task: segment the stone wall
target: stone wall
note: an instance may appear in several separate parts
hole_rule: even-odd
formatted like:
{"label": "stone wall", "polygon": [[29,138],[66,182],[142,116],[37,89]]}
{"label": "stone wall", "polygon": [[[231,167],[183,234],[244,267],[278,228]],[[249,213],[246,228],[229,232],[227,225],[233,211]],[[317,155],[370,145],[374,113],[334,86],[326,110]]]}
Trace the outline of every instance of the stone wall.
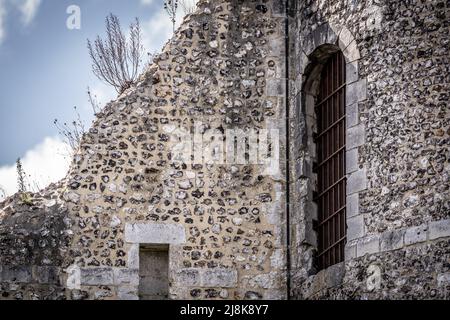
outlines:
{"label": "stone wall", "polygon": [[[67,250],[61,253],[62,261],[10,262],[30,267],[48,265],[60,269],[59,285],[65,287],[64,297],[68,299],[137,299],[139,280],[139,249],[141,245],[169,245],[169,297],[173,299],[282,299],[286,297],[286,264],[284,167],[285,139],[285,99],[284,36],[285,14],[276,1],[199,1],[198,10],[185,18],[183,23],[136,86],[103,109],[82,141],[65,182],[57,191],[71,221],[71,238]],[[251,131],[270,130],[280,131],[280,138],[269,144],[277,162],[269,164],[280,170],[274,170],[265,163],[248,161],[255,155],[246,147],[247,139],[237,146],[237,155],[242,161],[221,162],[205,152],[206,159],[192,162],[178,157],[176,150],[185,143],[185,136],[197,131],[204,137],[203,142],[193,141],[196,151],[210,150],[217,156],[217,146],[234,149],[225,138],[230,129],[241,130],[240,140]],[[32,286],[16,287],[14,279],[2,276],[2,288],[8,298],[19,292],[26,298]],[[13,247],[21,251],[24,244],[15,242]],[[2,234],[18,237],[17,232],[6,231]],[[210,135],[217,132],[226,134],[222,137]],[[8,242],[0,242],[2,248],[8,246]],[[9,223],[6,218],[1,225]]]}
{"label": "stone wall", "polygon": [[[449,10],[446,1],[310,1],[291,2],[290,33],[290,113],[291,165],[291,200],[290,213],[291,219],[292,295],[300,298],[448,298],[449,286],[449,263],[448,238],[450,234],[450,204],[448,150],[450,113],[448,107],[449,72],[448,55]],[[347,241],[345,263],[318,272],[314,263],[317,247],[316,234],[313,227],[317,214],[312,198],[315,186],[315,175],[312,171],[314,156],[312,137],[314,130],[314,86],[320,75],[320,66],[330,53],[340,49],[346,58],[347,168]]]}
{"label": "stone wall", "polygon": [[[66,179],[35,195],[19,194],[0,204],[0,299],[138,299],[140,276],[140,252],[142,247],[164,248],[168,255],[169,299],[286,299],[313,299],[450,298],[449,242],[450,232],[448,68],[449,8],[445,1],[312,0],[292,1],[201,0],[197,11],[186,18],[136,86],[105,107],[84,137]],[[342,50],[346,60],[347,186],[347,240],[345,261],[320,272],[316,268],[317,238],[314,227],[318,211],[312,199],[315,189],[314,101],[322,64],[335,50]]]}
{"label": "stone wall", "polygon": [[64,275],[63,262],[69,250],[72,238],[72,222],[65,202],[60,199],[60,192],[63,182],[58,185],[53,185],[39,194],[28,196],[15,195],[1,204],[0,219],[0,299],[65,299],[65,285],[61,277]]}

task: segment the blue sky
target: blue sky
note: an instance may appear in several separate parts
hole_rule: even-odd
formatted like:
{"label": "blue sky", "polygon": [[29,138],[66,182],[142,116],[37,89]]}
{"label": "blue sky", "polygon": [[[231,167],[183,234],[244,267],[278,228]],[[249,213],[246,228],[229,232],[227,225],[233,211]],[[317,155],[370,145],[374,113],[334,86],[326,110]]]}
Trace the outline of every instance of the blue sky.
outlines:
{"label": "blue sky", "polygon": [[[52,120],[69,121],[75,118],[73,107],[77,107],[83,119],[89,124],[93,118],[91,109],[87,101],[87,86],[97,95],[99,102],[104,103],[115,98],[115,90],[103,84],[92,74],[90,60],[86,46],[86,38],[92,39],[98,34],[104,36],[104,19],[110,12],[115,14],[120,18],[124,32],[136,16],[140,19],[144,35],[144,44],[149,52],[157,52],[171,35],[172,27],[169,19],[163,9],[163,0],[0,0],[0,184],[10,192],[13,183],[11,173],[5,174],[5,170],[10,170],[18,157],[27,158],[28,166],[24,162],[25,171],[38,171],[41,164],[33,162],[29,154],[35,151],[46,152],[50,157],[61,152],[52,149],[62,146]],[[66,26],[66,21],[69,16],[66,11],[70,5],[78,5],[81,10],[81,30],[69,30]],[[39,174],[45,176],[52,173],[43,167]]]}

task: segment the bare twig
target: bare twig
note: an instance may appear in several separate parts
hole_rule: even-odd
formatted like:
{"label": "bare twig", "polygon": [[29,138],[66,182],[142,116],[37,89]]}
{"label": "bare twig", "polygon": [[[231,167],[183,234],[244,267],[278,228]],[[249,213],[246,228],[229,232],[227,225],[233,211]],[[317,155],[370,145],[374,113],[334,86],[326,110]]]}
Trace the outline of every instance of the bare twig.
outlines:
{"label": "bare twig", "polygon": [[27,190],[31,191],[33,193],[37,193],[42,189],[39,182],[35,180],[33,180],[31,175],[29,173],[28,178],[28,184],[27,182],[28,187]]}
{"label": "bare twig", "polygon": [[67,144],[71,147],[72,151],[77,150],[83,136],[85,132],[85,127],[80,115],[76,107],[74,107],[76,114],[76,120],[72,121],[70,125],[65,122],[61,125],[57,118],[54,120],[54,124],[58,130],[59,135],[64,139]]}
{"label": "bare twig", "polygon": [[0,200],[4,200],[2,199],[6,198],[6,193],[5,189],[1,186],[0,187]]}
{"label": "bare twig", "polygon": [[173,26],[173,31],[175,31],[176,17],[178,9],[178,0],[165,0],[164,3],[164,8],[169,16]]}
{"label": "bare twig", "polygon": [[17,181],[18,185],[18,190],[21,194],[22,193],[26,192],[26,175],[22,165],[21,160],[19,157],[16,162]]}
{"label": "bare twig", "polygon": [[100,112],[101,108],[96,95],[93,95],[92,92],[88,86],[87,88],[88,100],[92,108],[94,115]]}

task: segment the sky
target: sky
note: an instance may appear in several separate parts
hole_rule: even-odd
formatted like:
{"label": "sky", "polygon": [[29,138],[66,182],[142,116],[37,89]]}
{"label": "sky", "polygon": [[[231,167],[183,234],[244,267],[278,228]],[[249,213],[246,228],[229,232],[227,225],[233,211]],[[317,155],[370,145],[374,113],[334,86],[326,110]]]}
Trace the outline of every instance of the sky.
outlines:
{"label": "sky", "polygon": [[[140,20],[146,52],[159,52],[164,44],[172,34],[172,25],[163,7],[163,0],[0,0],[0,187],[9,196],[17,191],[15,168],[15,160],[20,157],[32,189],[41,188],[64,177],[71,159],[69,149],[62,139],[53,123],[54,119],[70,122],[76,118],[74,105],[88,128],[93,119],[93,112],[87,98],[87,86],[102,105],[118,96],[114,89],[98,80],[91,71],[91,62],[86,45],[87,39],[93,39],[98,35],[103,36],[105,31],[104,21],[109,12],[119,16],[124,32],[128,30],[128,26],[136,16]],[[67,28],[67,20],[72,17],[73,11],[66,12],[75,5],[80,9],[80,29]],[[177,23],[182,19],[181,11]],[[0,189],[0,201],[3,194]]]}

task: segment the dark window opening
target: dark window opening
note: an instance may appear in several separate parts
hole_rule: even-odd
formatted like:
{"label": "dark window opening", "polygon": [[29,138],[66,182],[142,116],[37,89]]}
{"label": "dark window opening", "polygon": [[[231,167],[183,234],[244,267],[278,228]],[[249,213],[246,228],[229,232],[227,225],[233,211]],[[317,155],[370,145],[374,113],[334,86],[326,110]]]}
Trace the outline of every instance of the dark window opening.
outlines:
{"label": "dark window opening", "polygon": [[346,241],[346,162],[345,158],[346,146],[345,95],[346,82],[345,67],[345,60],[343,55],[340,51],[333,54],[325,64],[322,71],[315,110],[317,121],[317,133],[314,138],[317,150],[317,162],[315,169],[317,176],[317,192],[314,199],[318,207],[318,221],[317,225],[318,245],[318,266],[321,270],[338,263],[344,261],[344,252]]}

